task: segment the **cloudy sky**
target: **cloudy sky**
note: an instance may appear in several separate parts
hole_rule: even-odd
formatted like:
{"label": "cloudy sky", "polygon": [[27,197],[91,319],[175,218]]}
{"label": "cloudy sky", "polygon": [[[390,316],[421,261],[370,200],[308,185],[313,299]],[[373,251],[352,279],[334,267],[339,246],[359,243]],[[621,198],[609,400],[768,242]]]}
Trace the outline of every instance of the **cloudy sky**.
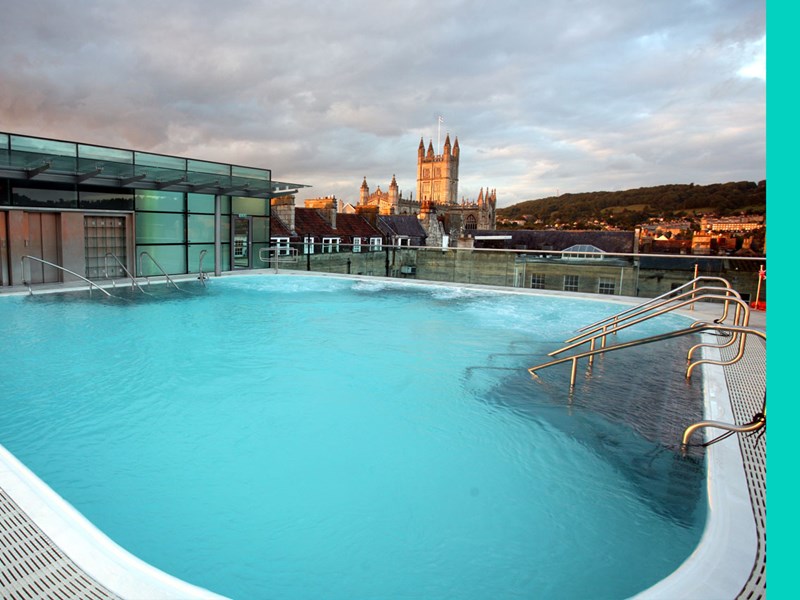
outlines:
{"label": "cloudy sky", "polygon": [[670,183],[707,183],[765,179],[766,55],[765,0],[451,0],[398,2],[383,0],[129,0],[29,0],[4,3],[0,20],[0,130],[269,168],[277,180],[312,184],[298,199],[329,195],[355,203],[362,177],[385,190],[394,174],[405,196],[415,192],[417,144],[457,136],[461,147],[459,196],[475,199],[481,187],[497,188],[499,206],[560,193],[623,189]]}

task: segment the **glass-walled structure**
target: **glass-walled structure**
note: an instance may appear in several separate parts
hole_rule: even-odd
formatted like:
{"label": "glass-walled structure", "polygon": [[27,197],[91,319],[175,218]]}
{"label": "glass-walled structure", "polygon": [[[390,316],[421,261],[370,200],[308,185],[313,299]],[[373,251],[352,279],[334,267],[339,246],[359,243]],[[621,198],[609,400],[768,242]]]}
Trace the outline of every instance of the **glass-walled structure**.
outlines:
{"label": "glass-walled structure", "polygon": [[71,278],[67,273],[35,259],[57,264],[94,280],[121,276],[126,269],[138,276],[197,272],[202,253],[205,270],[221,271],[264,267],[261,250],[269,245],[270,198],[293,192],[302,185],[273,181],[271,170],[7,133],[0,133],[0,285],[56,282]]}

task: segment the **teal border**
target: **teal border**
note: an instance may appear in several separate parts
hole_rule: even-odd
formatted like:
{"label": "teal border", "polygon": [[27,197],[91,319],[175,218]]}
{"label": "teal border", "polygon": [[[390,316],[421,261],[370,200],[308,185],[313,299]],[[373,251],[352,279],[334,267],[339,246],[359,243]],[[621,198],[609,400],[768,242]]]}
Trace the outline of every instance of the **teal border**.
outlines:
{"label": "teal border", "polygon": [[767,4],[768,49],[767,54],[767,170],[768,178],[767,242],[769,266],[768,332],[767,379],[768,383],[767,500],[767,571],[768,595],[772,598],[791,598],[797,593],[792,575],[795,526],[796,521],[793,492],[796,486],[793,465],[800,434],[793,427],[798,415],[798,393],[790,379],[792,373],[800,371],[800,365],[794,358],[800,348],[791,336],[799,329],[788,321],[792,292],[789,288],[789,264],[793,259],[788,241],[793,239],[793,206],[797,201],[796,175],[789,164],[794,158],[793,145],[796,121],[793,109],[797,103],[794,86],[786,76],[794,70],[795,55],[793,41],[799,8],[797,3],[786,0],[770,0]]}

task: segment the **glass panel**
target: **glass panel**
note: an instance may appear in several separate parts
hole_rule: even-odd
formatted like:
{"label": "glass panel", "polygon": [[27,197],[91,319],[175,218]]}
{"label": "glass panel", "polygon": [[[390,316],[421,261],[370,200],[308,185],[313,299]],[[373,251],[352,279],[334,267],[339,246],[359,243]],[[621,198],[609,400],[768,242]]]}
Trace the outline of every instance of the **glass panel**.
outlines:
{"label": "glass panel", "polygon": [[269,201],[261,198],[232,197],[232,211],[234,215],[242,214],[251,215],[260,215],[269,216]]}
{"label": "glass panel", "polygon": [[200,254],[203,250],[207,250],[203,259],[202,268],[203,272],[208,273],[214,271],[215,259],[215,250],[213,244],[192,244],[188,246],[188,264],[189,272],[195,273],[199,273],[200,267]]}
{"label": "glass panel", "polygon": [[83,159],[89,159],[99,161],[106,161],[129,164],[133,164],[133,151],[80,144],[78,146],[78,156]]}
{"label": "glass panel", "polygon": [[224,272],[231,269],[231,262],[230,243],[225,243],[221,245],[221,255],[221,268]]}
{"label": "glass panel", "polygon": [[158,276],[163,274],[151,259],[146,256],[141,256],[141,252],[148,252],[163,268],[170,275],[187,273],[186,264],[186,247],[183,245],[177,245],[157,246],[137,245],[136,255],[137,257],[137,269],[142,269],[136,274],[140,276]]}
{"label": "glass panel", "polygon": [[224,215],[231,215],[231,197],[226,195],[227,196],[221,196],[221,213]]}
{"label": "glass panel", "polygon": [[230,240],[231,216],[221,216],[221,229],[220,238],[224,243],[228,243],[228,240]]}
{"label": "glass panel", "polygon": [[261,169],[237,166],[232,166],[231,171],[232,176],[237,177],[241,177],[255,179],[267,182],[271,180],[271,171],[268,169]]}
{"label": "glass panel", "polygon": [[187,162],[187,167],[189,171],[213,174],[224,175],[226,176],[230,174],[230,165],[189,159]]}
{"label": "glass panel", "polygon": [[38,153],[43,154],[74,157],[77,155],[77,148],[74,143],[22,136],[11,135],[11,149],[13,150]]}
{"label": "glass panel", "polygon": [[253,243],[259,243],[268,242],[270,238],[269,222],[269,218],[261,217],[253,217]]}
{"label": "glass panel", "polygon": [[136,243],[141,244],[164,243],[182,243],[186,241],[185,239],[184,214],[172,214],[150,213],[141,212],[136,214]]}
{"label": "glass panel", "polygon": [[78,194],[79,198],[79,207],[84,209],[109,210],[133,210],[134,206],[134,195],[132,191],[116,190],[111,189],[107,190],[91,189],[93,190],[80,190]]}
{"label": "glass panel", "polygon": [[9,138],[8,134],[6,134],[0,133],[0,149],[4,149],[7,150],[8,148]]}
{"label": "glass panel", "polygon": [[186,159],[175,157],[139,152],[135,152],[134,155],[136,164],[146,166],[184,171],[186,170]]}
{"label": "glass panel", "polygon": [[187,206],[188,212],[213,214],[215,209],[215,196],[212,194],[188,193],[187,196]]}
{"label": "glass panel", "polygon": [[7,180],[0,179],[0,205],[10,205],[10,193],[9,195],[10,187],[8,184]]}
{"label": "glass panel", "polygon": [[[262,249],[270,248],[268,243],[252,243],[252,250],[253,254],[252,261],[252,268],[256,269],[269,267],[269,261],[270,253],[267,251],[261,252]],[[261,260],[262,253],[265,260]]]}
{"label": "glass panel", "polygon": [[188,241],[191,243],[214,242],[214,215],[188,215]]}
{"label": "glass panel", "polygon": [[70,189],[32,188],[14,187],[12,190],[12,205],[17,206],[33,206],[48,207],[71,208],[77,208],[78,204],[77,197],[77,192],[74,188]]}
{"label": "glass panel", "polygon": [[184,212],[184,193],[154,190],[136,190],[136,210],[146,210],[168,212]]}

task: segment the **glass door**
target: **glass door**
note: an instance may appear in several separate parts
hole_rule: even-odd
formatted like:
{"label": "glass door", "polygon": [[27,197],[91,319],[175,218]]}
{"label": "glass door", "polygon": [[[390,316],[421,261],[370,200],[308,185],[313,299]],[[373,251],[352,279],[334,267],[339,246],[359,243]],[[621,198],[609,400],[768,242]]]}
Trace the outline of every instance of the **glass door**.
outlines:
{"label": "glass door", "polygon": [[252,244],[252,216],[234,216],[234,223],[232,229],[232,269],[250,269],[252,266],[252,258],[251,254]]}

